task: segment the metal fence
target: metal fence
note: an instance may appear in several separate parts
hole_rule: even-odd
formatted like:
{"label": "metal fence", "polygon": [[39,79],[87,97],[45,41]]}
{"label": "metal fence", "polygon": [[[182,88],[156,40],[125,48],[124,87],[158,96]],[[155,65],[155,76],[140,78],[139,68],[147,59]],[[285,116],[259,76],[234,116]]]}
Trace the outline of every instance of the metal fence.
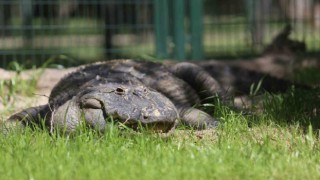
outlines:
{"label": "metal fence", "polygon": [[204,48],[206,57],[219,56],[236,56],[243,55],[258,54],[272,39],[287,24],[291,24],[293,31],[290,38],[306,42],[307,52],[320,51],[320,0],[239,0],[235,1],[231,0],[208,0],[205,2],[204,25]]}
{"label": "metal fence", "polygon": [[41,63],[51,58],[66,59],[68,63],[73,62],[119,58],[161,58],[184,59],[208,59],[221,56],[225,57],[257,54],[272,38],[287,23],[292,24],[294,29],[292,38],[306,41],[308,51],[320,51],[320,0],[0,0],[0,63],[3,67],[14,60],[30,64]]}

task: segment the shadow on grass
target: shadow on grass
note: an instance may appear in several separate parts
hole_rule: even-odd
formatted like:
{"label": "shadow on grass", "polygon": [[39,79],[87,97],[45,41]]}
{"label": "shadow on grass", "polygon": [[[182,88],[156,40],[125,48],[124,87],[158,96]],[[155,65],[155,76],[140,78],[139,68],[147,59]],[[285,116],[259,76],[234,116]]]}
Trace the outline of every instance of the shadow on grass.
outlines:
{"label": "shadow on grass", "polygon": [[320,130],[320,88],[316,88],[311,90],[307,90],[297,89],[292,88],[285,93],[279,95],[271,94],[267,94],[264,103],[264,115],[267,120],[270,120],[280,125],[290,125],[297,124],[306,130],[311,124],[314,130]]}

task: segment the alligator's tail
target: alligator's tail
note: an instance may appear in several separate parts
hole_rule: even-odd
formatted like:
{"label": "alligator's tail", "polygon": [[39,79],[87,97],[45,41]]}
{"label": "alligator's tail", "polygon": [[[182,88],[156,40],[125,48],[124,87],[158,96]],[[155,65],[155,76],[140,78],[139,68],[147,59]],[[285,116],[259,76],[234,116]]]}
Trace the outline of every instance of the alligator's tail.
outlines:
{"label": "alligator's tail", "polygon": [[310,86],[297,83],[293,82],[292,81],[271,76],[267,74],[254,71],[235,66],[212,65],[202,66],[210,75],[218,80],[226,90],[232,93],[238,95],[245,94],[249,94],[253,91],[264,90],[268,92],[285,92],[293,86],[297,88],[304,89],[311,89]]}

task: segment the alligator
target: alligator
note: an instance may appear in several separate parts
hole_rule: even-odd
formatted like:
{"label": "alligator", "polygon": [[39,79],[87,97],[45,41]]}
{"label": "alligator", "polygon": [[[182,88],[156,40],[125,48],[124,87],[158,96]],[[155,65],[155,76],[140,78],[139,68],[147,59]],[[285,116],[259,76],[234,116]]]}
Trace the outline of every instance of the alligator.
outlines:
{"label": "alligator", "polygon": [[52,90],[47,104],[36,107],[28,108],[9,117],[7,123],[19,123],[25,126],[36,124],[48,128],[52,133],[56,130],[69,134],[75,132],[77,128],[83,124],[100,132],[105,131],[109,121],[116,121],[133,129],[139,129],[139,127],[146,127],[154,131],[166,133],[174,130],[177,125],[182,124],[197,129],[216,128],[219,124],[219,120],[197,106],[204,102],[213,102],[217,100],[227,103],[231,94],[248,94],[252,83],[262,82],[261,88],[270,91],[284,91],[293,84],[289,81],[280,79],[267,75],[233,66],[221,66],[203,62],[198,64],[190,62],[167,63],[133,60],[111,60],[82,66],[59,81]]}

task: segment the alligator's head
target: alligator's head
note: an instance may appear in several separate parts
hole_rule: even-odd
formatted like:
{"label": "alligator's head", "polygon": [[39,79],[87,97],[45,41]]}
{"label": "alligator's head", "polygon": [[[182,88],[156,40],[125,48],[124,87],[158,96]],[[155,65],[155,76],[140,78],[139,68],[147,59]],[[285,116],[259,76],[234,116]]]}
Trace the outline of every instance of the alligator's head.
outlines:
{"label": "alligator's head", "polygon": [[141,85],[127,85],[115,83],[107,83],[85,88],[82,92],[78,94],[60,106],[53,112],[52,119],[52,124],[54,128],[64,128],[67,133],[74,130],[83,119],[87,126],[88,125],[100,131],[104,131],[108,121],[111,117],[114,121],[118,121],[129,127],[135,129],[141,126],[151,129],[158,132],[167,132],[174,128],[175,125],[178,118],[178,114],[176,109],[172,102],[166,97],[158,92]]}

